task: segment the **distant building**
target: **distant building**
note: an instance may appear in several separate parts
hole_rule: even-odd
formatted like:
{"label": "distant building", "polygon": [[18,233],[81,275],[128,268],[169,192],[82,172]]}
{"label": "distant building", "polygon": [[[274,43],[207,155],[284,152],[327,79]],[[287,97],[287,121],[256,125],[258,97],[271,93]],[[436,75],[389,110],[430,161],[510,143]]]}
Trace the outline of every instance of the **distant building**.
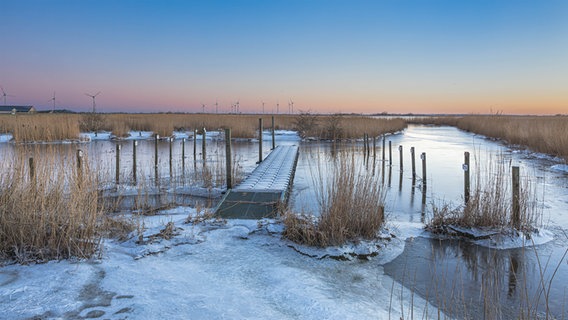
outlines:
{"label": "distant building", "polygon": [[3,105],[5,106],[0,106],[0,114],[7,114],[26,113],[35,113],[36,109],[32,106],[15,106]]}

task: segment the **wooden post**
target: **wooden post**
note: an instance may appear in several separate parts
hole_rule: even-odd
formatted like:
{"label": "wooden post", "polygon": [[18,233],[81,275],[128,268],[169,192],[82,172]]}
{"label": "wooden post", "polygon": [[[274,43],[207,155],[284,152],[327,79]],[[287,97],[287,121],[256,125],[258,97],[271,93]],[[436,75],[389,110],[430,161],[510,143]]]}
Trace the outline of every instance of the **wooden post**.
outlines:
{"label": "wooden post", "polygon": [[377,137],[373,136],[373,158],[376,159],[376,138]]}
{"label": "wooden post", "polygon": [[116,162],[115,179],[115,183],[118,187],[120,180],[120,153],[121,147],[118,143],[116,146],[115,154],[116,152]]}
{"label": "wooden post", "polygon": [[82,175],[82,169],[83,165],[82,164],[83,152],[80,148],[79,150],[78,148],[76,158],[77,158],[78,182],[80,186],[82,182],[83,173]]}
{"label": "wooden post", "polygon": [[158,144],[159,136],[157,133],[155,136],[155,164],[154,168],[155,174],[155,185],[158,185],[158,167],[159,163],[158,154]]}
{"label": "wooden post", "polygon": [[276,145],[275,144],[275,124],[274,117],[273,115],[271,119],[272,123],[272,149],[275,149]]}
{"label": "wooden post", "polygon": [[34,184],[35,176],[35,169],[33,157],[30,157],[29,160],[29,175],[30,181],[33,185]]}
{"label": "wooden post", "polygon": [[425,189],[425,187],[427,183],[426,166],[426,154],[424,151],[421,155],[422,165],[422,174],[423,186]]}
{"label": "wooden post", "polygon": [[413,185],[415,184],[416,176],[415,158],[415,148],[413,147],[412,146],[410,150],[411,154],[411,158],[412,172],[412,177]]}
{"label": "wooden post", "polygon": [[173,166],[173,151],[172,153],[173,145],[173,139],[171,136],[169,139],[169,164],[170,182],[172,178]]}
{"label": "wooden post", "polygon": [[196,162],[196,156],[197,140],[196,141],[197,137],[198,132],[197,129],[194,129],[194,137],[193,154],[194,162]]}
{"label": "wooden post", "polygon": [[399,145],[399,150],[400,166],[400,170],[402,173],[403,169],[403,146],[401,145]]}
{"label": "wooden post", "polygon": [[464,162],[463,166],[464,176],[464,199],[466,205],[469,202],[470,194],[470,153],[468,152],[464,152]]}
{"label": "wooden post", "polygon": [[386,148],[385,144],[386,142],[385,137],[383,134],[382,147],[382,160],[385,161],[385,148]]}
{"label": "wooden post", "polygon": [[392,166],[392,143],[393,142],[389,141],[389,166]]}
{"label": "wooden post", "polygon": [[513,209],[512,216],[512,223],[513,227],[519,230],[521,221],[520,216],[520,185],[519,166],[513,166],[512,169],[512,211]]}
{"label": "wooden post", "polygon": [[263,159],[262,149],[263,139],[262,135],[263,133],[263,119],[261,118],[259,118],[259,158],[258,163],[261,163]]}
{"label": "wooden post", "polygon": [[185,171],[185,146],[186,138],[183,138],[182,141],[182,172],[184,175]]}
{"label": "wooden post", "polygon": [[136,149],[138,143],[137,140],[133,140],[133,179],[134,185],[138,184],[137,183],[137,164],[136,157],[137,159],[136,152],[137,147]]}
{"label": "wooden post", "polygon": [[231,144],[231,129],[225,129],[226,154],[226,176],[227,190],[232,188],[232,165]]}
{"label": "wooden post", "polygon": [[368,134],[364,133],[363,140],[363,153],[365,157],[367,154],[367,135]]}
{"label": "wooden post", "polygon": [[202,156],[205,166],[206,156],[206,130],[204,126],[202,136]]}

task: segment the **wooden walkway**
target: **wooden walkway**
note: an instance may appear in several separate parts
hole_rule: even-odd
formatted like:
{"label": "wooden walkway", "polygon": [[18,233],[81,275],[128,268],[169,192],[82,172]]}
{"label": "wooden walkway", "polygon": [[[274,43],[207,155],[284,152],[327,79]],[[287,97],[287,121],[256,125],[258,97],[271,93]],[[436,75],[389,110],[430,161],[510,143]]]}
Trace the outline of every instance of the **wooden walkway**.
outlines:
{"label": "wooden walkway", "polygon": [[279,146],[273,150],[247,178],[241,184],[227,192],[221,200],[214,213],[222,218],[241,219],[258,219],[277,216],[281,208],[287,205],[289,195],[292,185],[297,163],[299,152],[298,146],[293,145],[289,146]]}

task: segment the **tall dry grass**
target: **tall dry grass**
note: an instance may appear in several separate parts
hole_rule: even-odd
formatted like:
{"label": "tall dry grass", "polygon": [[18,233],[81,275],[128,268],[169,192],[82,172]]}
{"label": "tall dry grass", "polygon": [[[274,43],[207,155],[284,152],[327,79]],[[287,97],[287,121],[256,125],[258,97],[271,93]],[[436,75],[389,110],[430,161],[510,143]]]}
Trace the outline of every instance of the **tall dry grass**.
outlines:
{"label": "tall dry grass", "polygon": [[78,139],[80,134],[79,125],[79,117],[75,115],[45,114],[28,114],[23,115],[4,115],[0,116],[0,127],[7,132],[11,132],[15,141],[24,143],[29,142],[73,140]]}
{"label": "tall dry grass", "polygon": [[453,209],[448,203],[441,206],[433,205],[433,217],[426,227],[435,232],[446,232],[446,227],[450,225],[464,227],[486,227],[498,229],[519,229],[519,231],[533,231],[542,219],[542,212],[539,211],[536,190],[532,185],[528,176],[521,177],[521,186],[519,194],[520,223],[517,227],[513,214],[512,184],[510,175],[511,169],[510,164],[499,159],[489,158],[484,166],[477,164],[474,173],[475,182],[468,203]]}
{"label": "tall dry grass", "polygon": [[[88,162],[84,161],[82,170],[78,170],[74,155],[62,155],[54,150],[26,150],[19,147],[14,154],[3,162],[4,168],[0,177],[0,257],[11,259],[22,263],[74,257],[85,258],[89,257],[97,251],[100,240],[100,233],[98,229],[102,214],[98,207],[99,196],[97,190],[96,174],[89,168]],[[29,156],[34,158],[34,173],[30,173]]]}
{"label": "tall dry grass", "polygon": [[[58,114],[0,115],[0,131],[13,133],[15,142],[46,141],[56,141],[70,139],[78,139],[80,131],[109,131],[118,137],[126,136],[129,131],[151,131],[165,137],[172,136],[174,131],[200,129],[204,128],[208,131],[220,130],[231,127],[233,138],[255,138],[258,134],[258,119],[262,117],[265,131],[271,128],[271,115],[239,114],[114,114],[88,114]],[[378,136],[385,133],[399,131],[406,127],[405,121],[401,119],[381,119],[363,116],[341,115],[313,115],[315,121],[305,136],[326,139],[336,138],[341,139],[348,139],[359,138],[366,134]],[[298,130],[298,119],[302,115],[275,115],[275,129]]]}
{"label": "tall dry grass", "polygon": [[469,115],[471,116],[455,117],[423,118],[418,120],[414,120],[415,122],[454,126],[460,129],[494,138],[503,140],[509,144],[525,146],[534,151],[553,155],[568,160],[568,123],[568,116],[516,116],[494,115]]}
{"label": "tall dry grass", "polygon": [[318,161],[317,171],[314,175],[314,181],[320,209],[319,215],[315,216],[303,214],[299,215],[292,213],[285,214],[284,219],[285,229],[284,236],[292,241],[306,245],[324,247],[344,244],[349,241],[374,238],[384,222],[384,192],[376,176],[366,171],[362,165],[355,160],[353,150],[349,151],[343,151],[333,160],[324,162],[328,165],[321,165],[322,161]]}

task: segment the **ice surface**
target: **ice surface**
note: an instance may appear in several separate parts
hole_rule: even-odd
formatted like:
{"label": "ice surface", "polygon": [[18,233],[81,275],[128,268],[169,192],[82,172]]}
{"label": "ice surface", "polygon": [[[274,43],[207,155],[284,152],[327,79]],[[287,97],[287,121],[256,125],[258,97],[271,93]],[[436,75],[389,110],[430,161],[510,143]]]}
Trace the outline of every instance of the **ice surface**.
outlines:
{"label": "ice surface", "polygon": [[[223,221],[211,220],[195,225],[183,223],[188,216],[197,214],[194,209],[178,207],[139,221],[144,228],[143,237],[134,236],[122,243],[112,240],[105,241],[101,259],[77,262],[66,261],[27,266],[9,265],[0,269],[0,307],[3,311],[1,317],[8,319],[41,318],[53,319],[87,317],[149,319],[163,318],[172,319],[298,319],[396,319],[414,309],[415,314],[421,314],[428,303],[416,296],[413,297],[384,274],[382,268],[375,258],[365,262],[310,258],[295,251],[280,235],[281,226],[270,220],[235,220]],[[175,236],[168,240],[157,236],[168,222],[173,222]],[[427,306],[432,318],[436,318],[435,307]]]}
{"label": "ice surface", "polygon": [[9,142],[12,138],[13,137],[12,134],[0,134],[0,143]]}

